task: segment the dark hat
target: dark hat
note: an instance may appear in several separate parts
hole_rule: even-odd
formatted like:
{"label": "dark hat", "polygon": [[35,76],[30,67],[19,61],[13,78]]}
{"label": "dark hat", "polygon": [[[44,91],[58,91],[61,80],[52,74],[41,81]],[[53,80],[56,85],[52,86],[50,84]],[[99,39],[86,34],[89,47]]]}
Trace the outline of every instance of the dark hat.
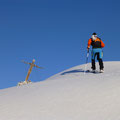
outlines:
{"label": "dark hat", "polygon": [[95,32],[91,35],[97,35]]}

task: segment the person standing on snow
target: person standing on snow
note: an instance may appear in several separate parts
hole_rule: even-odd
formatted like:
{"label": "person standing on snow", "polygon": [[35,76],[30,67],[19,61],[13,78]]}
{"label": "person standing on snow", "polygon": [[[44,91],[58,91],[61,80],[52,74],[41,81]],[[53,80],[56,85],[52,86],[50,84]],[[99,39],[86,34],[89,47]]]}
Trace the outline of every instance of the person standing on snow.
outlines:
{"label": "person standing on snow", "polygon": [[89,53],[90,46],[92,46],[92,51],[91,55],[92,59],[92,67],[91,67],[93,72],[97,71],[96,70],[95,59],[97,55],[97,60],[99,61],[100,71],[102,74],[104,71],[103,59],[102,61],[103,54],[102,49],[105,45],[101,39],[97,37],[97,34],[95,33],[93,33],[91,38],[88,40],[87,50]]}

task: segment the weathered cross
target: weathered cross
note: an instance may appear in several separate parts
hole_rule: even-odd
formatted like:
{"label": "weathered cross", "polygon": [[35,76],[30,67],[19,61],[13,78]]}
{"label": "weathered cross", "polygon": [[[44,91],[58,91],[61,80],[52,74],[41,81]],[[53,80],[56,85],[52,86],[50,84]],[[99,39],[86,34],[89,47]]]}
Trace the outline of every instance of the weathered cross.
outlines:
{"label": "weathered cross", "polygon": [[34,64],[35,63],[35,59],[33,59],[32,63],[27,63],[29,62],[21,61],[25,63],[25,64],[29,64],[30,66],[29,71],[28,69],[28,73],[25,80],[27,82],[31,72],[33,67],[37,67],[38,68],[43,69],[43,67],[40,67]]}

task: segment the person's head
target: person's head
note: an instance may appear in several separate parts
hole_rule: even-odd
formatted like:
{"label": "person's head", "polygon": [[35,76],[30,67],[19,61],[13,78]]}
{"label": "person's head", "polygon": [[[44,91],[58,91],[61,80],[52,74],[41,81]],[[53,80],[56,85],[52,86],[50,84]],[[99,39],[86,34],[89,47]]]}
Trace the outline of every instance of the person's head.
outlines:
{"label": "person's head", "polygon": [[97,34],[94,32],[92,35],[92,40],[96,40],[97,38]]}

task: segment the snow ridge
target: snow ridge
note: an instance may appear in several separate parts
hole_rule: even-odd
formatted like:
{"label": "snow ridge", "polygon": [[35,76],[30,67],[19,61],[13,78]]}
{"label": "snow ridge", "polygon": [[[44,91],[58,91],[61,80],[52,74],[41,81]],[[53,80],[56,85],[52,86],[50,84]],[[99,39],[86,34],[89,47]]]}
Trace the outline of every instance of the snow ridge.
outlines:
{"label": "snow ridge", "polygon": [[[44,81],[30,84],[28,85],[14,87],[6,89],[0,90],[0,119],[3,120],[120,120],[120,67],[120,63],[119,61],[115,61],[113,62],[105,62],[105,73],[96,74],[90,73],[88,73],[84,74],[84,65],[77,66],[64,71],[53,76]],[[88,69],[90,69],[91,65],[89,63],[88,65]],[[99,68],[97,62],[97,69]]]}

